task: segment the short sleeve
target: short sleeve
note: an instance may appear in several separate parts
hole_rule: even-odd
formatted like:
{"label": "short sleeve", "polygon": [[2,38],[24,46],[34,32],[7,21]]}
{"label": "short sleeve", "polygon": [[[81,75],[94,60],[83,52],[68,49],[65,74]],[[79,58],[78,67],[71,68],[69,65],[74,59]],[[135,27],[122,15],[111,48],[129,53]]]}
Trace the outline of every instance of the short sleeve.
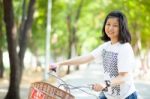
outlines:
{"label": "short sleeve", "polygon": [[91,54],[95,59],[102,59],[102,51],[104,48],[104,47],[106,44],[105,43],[101,45],[92,51]]}
{"label": "short sleeve", "polygon": [[129,43],[125,43],[127,44],[122,45],[119,51],[118,60],[118,71],[121,72],[128,72],[132,71],[134,66],[135,66],[135,59],[133,50],[130,44]]}

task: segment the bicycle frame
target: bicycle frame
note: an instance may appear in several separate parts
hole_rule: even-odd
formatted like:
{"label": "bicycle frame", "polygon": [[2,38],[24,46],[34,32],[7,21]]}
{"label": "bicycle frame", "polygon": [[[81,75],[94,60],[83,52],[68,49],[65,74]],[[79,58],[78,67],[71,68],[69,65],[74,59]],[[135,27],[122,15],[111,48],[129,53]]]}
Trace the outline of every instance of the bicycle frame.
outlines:
{"label": "bicycle frame", "polygon": [[[69,84],[68,84],[60,78],[57,76],[50,73],[48,74],[51,75],[62,82],[64,84],[61,84],[57,87],[54,86],[46,82],[40,81],[42,82],[36,82],[32,83],[30,89],[28,99],[75,99],[75,95],[74,97],[70,92],[70,90],[78,89],[79,90],[85,93],[93,96],[97,98],[97,99],[99,98],[95,95],[85,91],[86,90],[81,89],[83,88],[87,88],[92,90],[92,86],[91,84],[84,86],[76,86],[76,87]],[[63,86],[65,90],[59,88],[62,86]]]}

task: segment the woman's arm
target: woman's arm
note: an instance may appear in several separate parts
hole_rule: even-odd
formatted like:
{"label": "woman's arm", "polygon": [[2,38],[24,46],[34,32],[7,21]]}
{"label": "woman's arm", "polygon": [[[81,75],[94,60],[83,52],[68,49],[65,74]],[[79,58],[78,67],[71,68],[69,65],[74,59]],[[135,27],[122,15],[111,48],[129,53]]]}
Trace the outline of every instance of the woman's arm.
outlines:
{"label": "woman's arm", "polygon": [[71,59],[61,62],[58,63],[58,66],[67,65],[77,65],[87,63],[95,59],[94,58],[91,54],[89,54],[87,55],[81,56]]}
{"label": "woman's arm", "polygon": [[127,77],[129,73],[127,72],[120,72],[118,76],[111,80],[111,86],[118,85],[119,85],[125,82],[125,78]]}
{"label": "woman's arm", "polygon": [[[119,85],[125,82],[125,78],[127,77],[128,73],[129,72],[120,72],[118,76],[112,80],[111,79],[110,86],[112,86]],[[93,88],[92,86],[93,90],[94,90],[98,92],[99,91],[104,90],[102,89],[106,88],[107,84],[106,86],[106,83],[96,83],[98,84],[93,84]]]}

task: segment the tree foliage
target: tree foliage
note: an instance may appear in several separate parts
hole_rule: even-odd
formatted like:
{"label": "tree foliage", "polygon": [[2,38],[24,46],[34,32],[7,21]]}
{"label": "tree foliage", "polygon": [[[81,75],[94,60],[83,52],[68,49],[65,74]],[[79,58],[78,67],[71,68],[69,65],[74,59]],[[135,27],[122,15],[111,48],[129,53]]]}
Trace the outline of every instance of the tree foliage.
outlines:
{"label": "tree foliage", "polygon": [[[102,0],[97,0],[93,1],[89,0],[86,0],[86,2],[84,5],[78,24],[78,29],[77,34],[78,40],[79,45],[83,47],[85,46],[90,48],[86,50],[90,50],[97,46],[101,41],[100,42],[99,37],[101,34],[101,30],[105,16],[111,11],[114,10],[119,10],[123,12],[127,17],[129,25],[129,27],[133,40],[132,38],[132,43],[134,47],[139,39],[141,39],[141,43],[143,48],[146,48],[150,46],[148,44],[149,40],[148,38],[150,34],[148,31],[149,21],[150,14],[149,16],[149,1],[139,0],[129,0],[131,1],[123,0],[119,0],[121,1],[115,0],[106,0],[108,1]],[[62,53],[63,49],[62,51],[64,45],[65,44],[67,44],[67,39],[64,44],[63,36],[67,36],[66,25],[65,27],[66,24],[65,19],[66,21],[66,17],[65,15],[69,12],[74,16],[77,6],[81,0],[77,0],[71,3],[69,3],[66,1],[58,0],[53,3],[53,10],[52,15],[55,17],[52,17],[52,22],[53,20],[52,27],[53,30],[52,33],[55,29],[55,32],[56,36],[60,32],[62,33],[61,37],[57,43],[54,45],[53,44],[51,45],[56,47],[56,49],[61,49],[58,54]],[[55,46],[60,42],[63,42],[63,44],[60,43],[61,44],[57,46]],[[65,6],[70,6],[66,4],[66,3],[70,4],[71,8]]]}

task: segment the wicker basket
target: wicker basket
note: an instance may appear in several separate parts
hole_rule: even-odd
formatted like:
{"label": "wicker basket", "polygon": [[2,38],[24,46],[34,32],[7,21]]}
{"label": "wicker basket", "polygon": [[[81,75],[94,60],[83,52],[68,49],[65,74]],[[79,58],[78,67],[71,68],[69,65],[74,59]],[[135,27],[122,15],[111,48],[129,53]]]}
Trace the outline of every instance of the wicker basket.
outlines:
{"label": "wicker basket", "polygon": [[32,85],[31,85],[29,94],[28,99],[74,99],[76,98],[72,95],[63,90],[56,87],[48,83],[44,82],[34,82],[36,83],[32,83]]}

